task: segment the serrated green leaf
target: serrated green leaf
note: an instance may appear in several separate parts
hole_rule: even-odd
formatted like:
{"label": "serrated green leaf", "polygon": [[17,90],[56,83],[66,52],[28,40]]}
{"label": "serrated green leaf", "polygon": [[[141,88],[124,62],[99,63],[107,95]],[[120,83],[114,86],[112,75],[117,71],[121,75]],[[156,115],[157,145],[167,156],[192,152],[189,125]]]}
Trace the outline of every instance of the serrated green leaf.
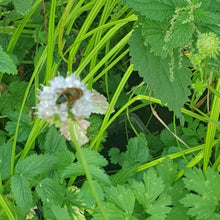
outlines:
{"label": "serrated green leaf", "polygon": [[187,189],[191,190],[192,191],[196,193],[192,194],[186,194],[186,196],[182,199],[180,201],[185,207],[189,207],[189,209],[187,213],[192,216],[196,216],[196,219],[220,219],[220,215],[217,212],[218,201],[220,196],[220,191],[219,187],[220,181],[220,175],[212,170],[212,168],[208,167],[207,171],[203,174],[202,170],[195,168],[193,169],[189,169],[185,170],[185,174],[184,183]]}
{"label": "serrated green leaf", "polygon": [[[209,198],[202,198],[201,196],[193,194],[187,194],[184,198],[179,201],[183,204],[184,204],[185,207],[189,207],[187,214],[193,216],[197,216],[196,220],[197,219],[213,219],[213,215],[215,214],[215,210],[218,204],[218,200],[217,200],[210,196]],[[220,216],[219,214],[219,218],[220,220]]]}
{"label": "serrated green leaf", "polygon": [[150,158],[147,141],[145,136],[142,132],[138,137],[132,138],[128,141],[127,149],[125,153],[125,160],[122,166],[125,167],[133,166],[139,164],[141,164],[147,162]]}
{"label": "serrated green leaf", "polygon": [[23,213],[27,213],[30,209],[32,205],[32,198],[31,189],[30,189],[28,180],[23,176],[19,175],[13,175],[11,178],[11,186],[12,194],[15,199],[16,202],[18,206],[22,211]]}
{"label": "serrated green leaf", "polygon": [[167,216],[167,214],[171,211],[171,207],[169,207],[171,204],[171,197],[169,195],[165,194],[161,194],[159,198],[154,202],[152,206],[150,206],[147,210],[147,214],[148,212],[151,216],[147,219],[152,220],[165,220]]}
{"label": "serrated green leaf", "polygon": [[45,152],[50,154],[52,153],[59,152],[65,150],[67,150],[66,140],[65,140],[64,136],[61,136],[59,131],[53,126],[51,126],[48,131],[47,136],[46,134],[45,148]]}
{"label": "serrated green leaf", "polygon": [[[108,176],[103,170],[96,166],[90,164],[89,167],[89,171],[92,177],[93,178],[105,184],[111,184],[110,180]],[[67,177],[78,176],[85,175],[85,173],[84,169],[81,164],[77,163],[74,163],[64,169],[62,176],[65,178]]]}
{"label": "serrated green leaf", "polygon": [[[29,115],[23,114],[22,114],[19,126],[18,134],[17,139],[18,142],[22,142],[26,140],[29,136],[30,132],[32,128],[31,124],[31,119]],[[19,114],[18,112],[13,112],[9,114],[8,117],[11,121],[7,121],[5,129],[7,130],[10,135],[14,135],[16,130],[17,122]]]}
{"label": "serrated green leaf", "polygon": [[117,207],[121,208],[124,212],[129,214],[130,216],[133,212],[135,203],[135,198],[133,193],[132,190],[121,185],[119,185],[115,187],[112,186],[112,187],[105,188],[105,195],[108,200],[109,201],[116,205]]}
{"label": "serrated green leaf", "polygon": [[150,0],[152,1],[146,0],[126,0],[125,3],[127,4],[134,9],[134,10],[140,12],[142,16],[143,15],[149,18],[150,19],[157,21],[162,21],[166,19],[171,18],[174,13],[178,1],[172,0]]}
{"label": "serrated green leaf", "polygon": [[[90,187],[87,180],[83,183],[83,185],[80,190],[79,195],[78,193],[77,197],[81,202],[82,200],[84,204],[85,202],[85,208],[89,208],[89,209],[93,207],[95,204],[95,200],[93,194],[92,195]],[[93,181],[93,184],[95,188],[100,200],[102,201],[104,200],[104,196],[102,188],[98,182],[97,181]]]}
{"label": "serrated green leaf", "polygon": [[110,160],[112,164],[116,164],[119,163],[120,157],[120,152],[119,148],[113,147],[115,148],[111,148],[108,153],[108,154],[110,158]]}
{"label": "serrated green leaf", "polygon": [[10,171],[11,163],[10,165],[11,157],[12,143],[8,143],[0,145],[0,167],[1,179],[4,180],[10,176]]}
{"label": "serrated green leaf", "polygon": [[56,182],[51,179],[47,178],[45,178],[37,185],[36,190],[38,194],[44,203],[51,204],[59,205],[59,206],[63,205],[63,203],[65,196],[65,188]]}
{"label": "serrated green leaf", "polygon": [[67,208],[62,208],[59,206],[57,206],[53,204],[51,207],[51,210],[56,218],[56,220],[61,220],[59,219],[65,220],[69,220],[71,219],[68,213],[68,212]]}
{"label": "serrated green leaf", "polygon": [[31,5],[32,7],[33,0],[13,0],[14,8],[15,6],[16,11],[22,15],[24,15],[30,11],[31,9]]}
{"label": "serrated green leaf", "polygon": [[169,186],[170,187],[174,182],[177,174],[177,170],[176,165],[175,167],[172,160],[171,160],[167,157],[168,158],[164,158],[166,159],[162,161],[164,162],[158,164],[156,168],[157,168],[158,175],[162,178],[164,185],[165,183],[165,187],[167,190]]}
{"label": "serrated green leaf", "polygon": [[40,174],[44,173],[52,169],[53,167],[57,162],[56,158],[55,156],[46,154],[42,155],[33,154],[18,162],[16,168],[16,173],[24,175],[27,177],[35,177]]}
{"label": "serrated green leaf", "polygon": [[72,164],[72,163],[75,159],[75,158],[74,154],[70,151],[66,149],[67,150],[64,150],[55,154],[58,160],[58,162],[56,166],[56,168],[62,171],[63,171],[64,168],[71,164]]}
{"label": "serrated green leaf", "polygon": [[[81,149],[83,154],[86,159],[86,160],[89,165],[102,166],[106,166],[108,163],[106,159],[100,154],[99,153],[92,150],[86,149],[88,148],[83,148]],[[76,158],[79,159],[78,156],[78,154],[76,154]]]}
{"label": "serrated green leaf", "polygon": [[8,53],[4,52],[2,47],[0,44],[0,58],[1,56],[0,63],[0,71],[1,73],[14,74],[14,75],[17,74],[17,70],[16,66],[11,58]]}
{"label": "serrated green leaf", "polygon": [[[21,103],[22,103],[25,91],[26,91],[27,83],[25,82],[13,81],[15,82],[10,83],[9,87],[9,91],[7,92],[2,93],[0,97],[0,109],[1,113],[7,115],[11,112],[15,112],[15,111],[19,112],[20,111]],[[24,110],[29,111],[29,107],[27,106],[25,106]]]}
{"label": "serrated green leaf", "polygon": [[134,69],[138,71],[139,75],[144,78],[144,82],[148,83],[150,84],[150,88],[154,93],[155,97],[161,99],[162,103],[167,103],[168,108],[173,111],[179,118],[181,115],[181,108],[188,99],[189,94],[190,96],[190,91],[188,87],[191,83],[189,78],[190,70],[185,66],[181,66],[180,70],[177,61],[175,61],[174,68],[174,81],[170,81],[170,71],[169,67],[170,59],[162,59],[161,57],[155,56],[150,53],[150,48],[145,46],[144,39],[141,34],[141,27],[135,29],[130,40],[130,47],[131,61],[134,65]]}

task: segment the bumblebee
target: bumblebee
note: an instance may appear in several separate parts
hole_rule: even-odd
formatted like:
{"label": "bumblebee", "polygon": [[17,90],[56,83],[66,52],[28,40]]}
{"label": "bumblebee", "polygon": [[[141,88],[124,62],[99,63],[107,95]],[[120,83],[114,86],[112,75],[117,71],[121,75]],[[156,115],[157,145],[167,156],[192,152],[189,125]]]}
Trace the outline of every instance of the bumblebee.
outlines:
{"label": "bumblebee", "polygon": [[70,88],[64,89],[58,97],[56,101],[56,104],[61,104],[67,102],[68,104],[73,103],[75,103],[73,102],[79,99],[83,96],[83,92],[82,89],[75,87]]}

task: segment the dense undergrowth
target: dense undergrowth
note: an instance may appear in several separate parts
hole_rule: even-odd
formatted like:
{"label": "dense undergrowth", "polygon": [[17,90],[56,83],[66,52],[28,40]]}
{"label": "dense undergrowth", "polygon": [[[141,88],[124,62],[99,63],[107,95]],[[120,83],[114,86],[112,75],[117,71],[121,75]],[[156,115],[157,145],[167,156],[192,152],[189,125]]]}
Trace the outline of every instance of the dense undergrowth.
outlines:
{"label": "dense undergrowth", "polygon": [[[0,178],[1,182],[0,207],[0,219],[42,219],[63,220],[76,219],[125,220],[146,219],[153,220],[220,219],[220,177],[219,173],[220,157],[219,151],[220,73],[219,53],[220,49],[220,0],[153,0],[98,0],[0,0],[0,129]],[[56,98],[67,100],[73,93],[76,99],[69,103],[58,103]],[[67,93],[68,84],[75,88]],[[85,100],[76,108],[79,99]],[[65,92],[58,91],[53,97],[57,87]],[[73,78],[76,82],[67,82]],[[62,109],[62,104],[67,106]]]}

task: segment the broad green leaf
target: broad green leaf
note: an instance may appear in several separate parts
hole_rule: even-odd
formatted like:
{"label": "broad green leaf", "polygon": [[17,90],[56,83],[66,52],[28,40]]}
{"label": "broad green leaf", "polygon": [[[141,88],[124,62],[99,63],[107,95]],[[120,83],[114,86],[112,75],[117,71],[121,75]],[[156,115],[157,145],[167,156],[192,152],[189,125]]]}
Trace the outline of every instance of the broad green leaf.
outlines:
{"label": "broad green leaf", "polygon": [[130,216],[133,212],[135,204],[135,198],[133,193],[132,190],[121,185],[117,185],[116,187],[110,186],[112,187],[105,188],[105,197],[109,200],[107,201],[111,202],[121,209],[126,213],[129,213]]}
{"label": "broad green leaf", "polygon": [[[9,87],[9,91],[7,92],[2,93],[0,97],[0,110],[2,114],[9,115],[10,112],[14,112],[15,111],[19,112],[20,110],[21,104],[23,100],[24,94],[26,90],[27,83],[25,82],[13,81],[15,82],[10,83]],[[28,106],[25,106],[25,109],[27,113],[30,110]]]}
{"label": "broad green leaf", "polygon": [[192,169],[186,169],[185,172],[184,185],[185,183],[186,188],[194,192],[194,194],[186,194],[185,197],[180,200],[180,202],[185,205],[184,206],[189,208],[188,212],[186,213],[192,216],[196,216],[196,219],[220,219],[220,215],[217,211],[218,203],[219,203],[220,191],[219,187],[220,183],[220,175],[212,170],[212,168],[208,167],[207,171],[203,174],[202,170],[196,168]]}
{"label": "broad green leaf", "polygon": [[[95,179],[105,184],[111,184],[110,180],[108,176],[102,169],[98,167],[93,165],[89,165],[89,171],[93,179]],[[62,177],[63,176],[64,178],[69,177],[85,175],[85,173],[84,169],[81,164],[77,163],[74,163],[64,169]]]}
{"label": "broad green leaf", "polygon": [[131,138],[128,142],[127,149],[125,153],[125,160],[122,166],[125,167],[133,166],[138,164],[142,164],[148,161],[150,158],[148,147],[148,144],[145,136],[142,132],[138,137]]}
{"label": "broad green leaf", "polygon": [[62,220],[60,219],[65,220],[69,220],[71,219],[68,213],[68,212],[67,208],[62,208],[59,206],[57,206],[53,204],[52,203],[51,210],[56,218],[56,219],[53,220]]}
{"label": "broad green leaf", "polygon": [[[85,208],[89,208],[89,209],[93,207],[95,205],[95,201],[89,185],[88,182],[89,181],[85,181],[78,194],[77,197],[81,202],[82,200],[84,204],[85,202]],[[104,200],[104,196],[103,192],[102,187],[97,181],[93,181],[93,184],[95,188],[100,200],[102,201]]]}
{"label": "broad green leaf", "polygon": [[54,126],[51,126],[48,131],[47,136],[46,134],[45,148],[45,152],[50,154],[52,153],[59,152],[65,150],[67,150],[66,140]]}
{"label": "broad green leaf", "polygon": [[65,191],[66,191],[64,187],[55,181],[51,180],[53,179],[45,178],[37,185],[36,190],[38,194],[44,203],[51,204],[59,205],[59,206],[63,205],[63,204],[65,197]]}
{"label": "broad green leaf", "polygon": [[27,181],[26,177],[19,175],[13,175],[11,178],[11,186],[12,194],[18,206],[22,211],[23,213],[27,213],[30,209],[32,206],[32,199],[31,188],[30,190],[28,179]]}
{"label": "broad green leaf", "polygon": [[[26,114],[22,114],[22,115],[19,126],[17,141],[20,142],[26,141],[29,136],[30,132],[32,128],[31,124],[31,120],[30,116]],[[9,114],[8,117],[11,120],[7,122],[6,125],[5,129],[7,130],[10,135],[14,135],[16,130],[17,122],[19,114],[18,112],[13,112]]]}
{"label": "broad green leaf", "polygon": [[114,164],[118,164],[120,160],[120,152],[119,148],[113,147],[115,148],[111,148],[108,153],[108,154],[110,158],[111,163]]}
{"label": "broad green leaf", "polygon": [[42,155],[41,155],[34,154],[29,156],[24,159],[20,160],[17,164],[16,169],[16,173],[24,175],[27,177],[35,177],[38,175],[46,172],[53,169],[53,167],[57,162],[56,158],[55,156],[46,154]]}
{"label": "broad green leaf", "polygon": [[169,26],[169,22],[166,21],[162,22],[158,22],[147,19],[145,19],[145,21],[142,26],[142,34],[147,43],[148,43],[151,45],[152,49],[156,56],[157,55],[162,57],[166,57],[169,52],[169,50],[165,50],[165,37],[166,31],[167,31]]}
{"label": "broad green leaf", "polygon": [[[92,150],[90,150],[86,148],[83,148],[81,149],[83,153],[85,158],[86,158],[87,163],[92,165],[99,166],[106,166],[108,163],[106,159],[100,154],[99,153]],[[78,154],[76,154],[76,158],[78,159]]]}
{"label": "broad green leaf", "polygon": [[0,71],[1,73],[14,74],[14,75],[17,74],[17,69],[15,64],[14,63],[14,62],[7,52],[4,52],[2,47],[0,44],[0,58],[1,56],[0,63]]}
{"label": "broad green leaf", "polygon": [[14,8],[15,6],[16,11],[22,15],[24,15],[30,11],[31,9],[31,5],[32,7],[33,0],[13,0]]}
{"label": "broad green leaf", "polygon": [[134,9],[134,10],[140,12],[142,16],[143,15],[150,19],[157,21],[163,21],[169,18],[171,18],[174,13],[175,9],[176,6],[179,1],[179,0],[138,0],[126,0],[125,3],[127,4]]}
{"label": "broad green leaf", "polygon": [[171,211],[171,207],[169,207],[171,204],[171,197],[169,195],[165,194],[161,194],[159,198],[147,209],[147,214],[148,212],[151,216],[147,219],[152,220],[165,220],[167,216],[167,214]]}
{"label": "broad green leaf", "polygon": [[0,145],[0,169],[1,179],[4,180],[10,176],[11,158],[12,143],[7,143]]}
{"label": "broad green leaf", "polygon": [[189,94],[190,96],[190,91],[188,87],[190,85],[190,81],[189,77],[190,71],[187,67],[183,65],[179,68],[180,67],[177,60],[175,60],[173,72],[174,81],[171,80],[170,71],[170,65],[169,67],[170,60],[169,58],[163,59],[161,57],[155,56],[150,52],[149,46],[146,47],[144,43],[144,39],[141,34],[141,27],[136,28],[130,40],[130,49],[131,61],[134,65],[134,69],[137,70],[140,76],[143,77],[143,81],[150,84],[150,88],[154,93],[155,97],[161,99],[162,103],[167,103],[168,108],[173,111],[179,118],[181,115],[181,108],[188,99]]}

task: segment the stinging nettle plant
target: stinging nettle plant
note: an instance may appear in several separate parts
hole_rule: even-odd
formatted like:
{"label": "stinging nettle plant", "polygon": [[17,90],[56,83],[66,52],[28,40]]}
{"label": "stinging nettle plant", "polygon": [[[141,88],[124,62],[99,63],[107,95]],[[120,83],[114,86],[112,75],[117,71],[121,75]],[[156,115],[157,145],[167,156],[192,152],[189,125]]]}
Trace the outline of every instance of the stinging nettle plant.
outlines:
{"label": "stinging nettle plant", "polygon": [[[158,0],[151,1],[147,0],[96,0],[8,1],[3,0],[0,5],[1,15],[0,28],[0,93],[1,130],[0,135],[0,172],[1,176],[0,213],[1,219],[133,219],[219,219],[219,173],[220,158],[218,146],[219,139],[220,84],[219,77],[220,25],[219,1],[194,0],[190,1]],[[153,108],[153,104],[169,107],[174,121],[167,126]],[[148,127],[153,113],[165,127],[161,132],[149,133]],[[145,113],[146,105],[153,109],[149,121],[145,124],[144,119],[136,116],[136,109]],[[121,144],[117,137],[122,138],[121,126],[128,142]],[[66,100],[74,93],[76,97],[71,101],[57,101],[61,97]]]}

